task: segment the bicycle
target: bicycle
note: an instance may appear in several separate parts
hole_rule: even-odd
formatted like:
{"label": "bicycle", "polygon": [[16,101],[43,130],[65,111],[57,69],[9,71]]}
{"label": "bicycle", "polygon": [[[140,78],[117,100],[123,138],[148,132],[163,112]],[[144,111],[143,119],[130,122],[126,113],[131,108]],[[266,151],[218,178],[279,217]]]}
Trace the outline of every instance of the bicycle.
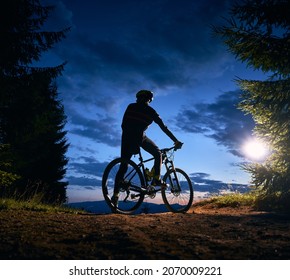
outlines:
{"label": "bicycle", "polygon": [[[152,161],[154,157],[145,160],[144,161],[140,149],[139,154],[139,162],[138,164],[131,160],[127,160],[120,158],[116,158],[108,164],[104,172],[102,180],[102,190],[105,200],[110,207],[113,213],[128,214],[134,213],[141,205],[145,197],[155,198],[157,193],[161,191],[162,199],[168,210],[175,213],[185,212],[188,211],[192,204],[194,195],[192,182],[186,172],[179,168],[175,168],[173,161],[173,155],[176,150],[175,147],[161,149],[162,157],[162,164],[165,166],[166,170],[163,180],[166,184],[166,187],[157,187],[150,184],[151,179],[145,167],[145,163]],[[119,197],[117,206],[111,200],[114,190],[115,178],[121,163],[125,163],[128,164],[128,168],[124,178],[123,184],[119,186]]]}

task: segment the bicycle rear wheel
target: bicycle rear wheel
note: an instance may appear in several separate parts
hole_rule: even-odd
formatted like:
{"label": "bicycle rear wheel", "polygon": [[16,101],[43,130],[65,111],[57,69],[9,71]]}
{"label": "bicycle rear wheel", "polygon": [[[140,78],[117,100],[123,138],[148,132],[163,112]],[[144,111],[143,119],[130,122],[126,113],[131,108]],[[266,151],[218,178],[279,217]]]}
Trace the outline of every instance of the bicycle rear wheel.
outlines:
{"label": "bicycle rear wheel", "polygon": [[[121,158],[117,158],[108,164],[104,172],[102,180],[102,189],[105,200],[111,209],[114,213],[131,214],[140,206],[144,199],[144,193],[140,191],[140,187],[145,185],[143,177],[141,172],[137,165],[131,160],[126,160]],[[128,169],[124,176],[124,184],[119,187],[119,196],[117,205],[113,204],[111,200],[114,193],[115,182],[117,173],[120,167],[121,163],[128,165]]]}
{"label": "bicycle rear wheel", "polygon": [[193,196],[194,196],[192,183],[190,179],[186,173],[182,170],[178,168],[174,169],[176,170],[171,169],[164,175],[163,179],[169,187],[162,189],[162,197],[165,204],[169,211],[178,213],[179,212],[184,212],[188,211],[192,204],[193,200]]}

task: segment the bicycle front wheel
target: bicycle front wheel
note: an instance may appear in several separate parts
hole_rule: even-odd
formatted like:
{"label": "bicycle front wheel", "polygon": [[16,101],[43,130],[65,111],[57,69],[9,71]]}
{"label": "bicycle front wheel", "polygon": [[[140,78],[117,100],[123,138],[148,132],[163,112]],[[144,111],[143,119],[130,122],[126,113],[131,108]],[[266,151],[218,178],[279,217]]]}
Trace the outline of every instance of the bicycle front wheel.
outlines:
{"label": "bicycle front wheel", "polygon": [[176,168],[175,170],[171,169],[164,175],[163,179],[169,187],[162,189],[162,197],[165,204],[169,211],[177,213],[180,212],[184,212],[188,211],[192,204],[194,195],[192,183],[189,177],[182,169]]}
{"label": "bicycle front wheel", "polygon": [[[136,209],[140,206],[144,199],[144,193],[140,191],[140,187],[144,185],[144,180],[141,172],[137,165],[131,160],[126,160],[121,158],[117,158],[108,164],[104,172],[102,180],[102,189],[105,200],[110,207],[112,211],[116,213],[129,214],[133,213]],[[123,179],[125,183],[118,188],[119,192],[118,202],[113,204],[112,199],[116,182],[116,176],[121,164],[126,164],[128,167]]]}

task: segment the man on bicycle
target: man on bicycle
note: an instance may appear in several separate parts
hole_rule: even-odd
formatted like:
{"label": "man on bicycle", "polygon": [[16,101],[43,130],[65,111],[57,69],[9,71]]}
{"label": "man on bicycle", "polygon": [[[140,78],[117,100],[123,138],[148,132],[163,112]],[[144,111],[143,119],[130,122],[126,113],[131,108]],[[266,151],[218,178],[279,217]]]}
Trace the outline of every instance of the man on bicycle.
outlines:
{"label": "man on bicycle", "polygon": [[[141,147],[154,157],[154,176],[151,184],[155,186],[167,186],[161,179],[160,174],[162,162],[162,156],[159,148],[154,142],[145,135],[145,131],[153,121],[158,124],[161,129],[174,143],[176,148],[181,148],[182,144],[165,125],[158,114],[149,104],[153,99],[153,92],[146,90],[139,90],[136,95],[136,103],[129,104],[124,114],[122,124],[122,132],[121,155],[123,159],[129,160],[133,154],[138,154]],[[115,183],[114,194],[112,198],[112,203],[117,204],[119,194],[119,190],[122,184],[126,184],[123,179],[128,167],[127,164],[121,164],[120,168],[116,176]]]}

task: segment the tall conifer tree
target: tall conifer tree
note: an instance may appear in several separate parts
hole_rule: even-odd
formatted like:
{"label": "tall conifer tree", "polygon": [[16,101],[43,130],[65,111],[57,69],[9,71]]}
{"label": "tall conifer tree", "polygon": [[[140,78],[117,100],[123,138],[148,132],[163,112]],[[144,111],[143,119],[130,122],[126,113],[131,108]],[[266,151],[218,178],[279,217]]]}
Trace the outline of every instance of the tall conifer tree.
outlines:
{"label": "tall conifer tree", "polygon": [[290,208],[290,93],[290,19],[289,15],[290,5],[290,0],[255,0],[253,1],[245,1],[240,4],[236,4],[232,9],[232,17],[226,26],[215,28],[215,32],[225,39],[225,43],[238,59],[244,62],[249,66],[267,73],[269,78],[265,81],[247,80],[242,79],[237,81],[243,91],[243,100],[240,104],[240,108],[247,113],[251,114],[256,124],[254,132],[257,136],[270,145],[272,152],[264,164],[251,164],[244,167],[250,172],[254,183],[259,189],[262,200],[269,206],[284,206]]}
{"label": "tall conifer tree", "polygon": [[[10,160],[9,158],[10,174],[16,175],[21,178],[15,181],[16,176],[12,177],[15,184],[5,191],[19,192],[23,196],[29,196],[39,193],[43,194],[43,199],[48,202],[65,201],[66,197],[66,187],[67,183],[62,181],[65,174],[65,166],[67,162],[65,155],[68,146],[65,138],[66,132],[64,131],[65,117],[63,107],[57,96],[57,88],[54,79],[61,74],[64,64],[48,68],[37,68],[30,66],[35,62],[39,61],[43,52],[47,51],[56,43],[64,38],[69,29],[54,32],[50,32],[42,30],[44,24],[53,8],[42,6],[39,0],[10,0],[1,9],[1,19],[0,32],[1,36],[0,57],[0,105],[1,109],[0,116],[0,143],[7,154],[6,148],[9,147]],[[3,194],[3,185],[1,190]]]}

